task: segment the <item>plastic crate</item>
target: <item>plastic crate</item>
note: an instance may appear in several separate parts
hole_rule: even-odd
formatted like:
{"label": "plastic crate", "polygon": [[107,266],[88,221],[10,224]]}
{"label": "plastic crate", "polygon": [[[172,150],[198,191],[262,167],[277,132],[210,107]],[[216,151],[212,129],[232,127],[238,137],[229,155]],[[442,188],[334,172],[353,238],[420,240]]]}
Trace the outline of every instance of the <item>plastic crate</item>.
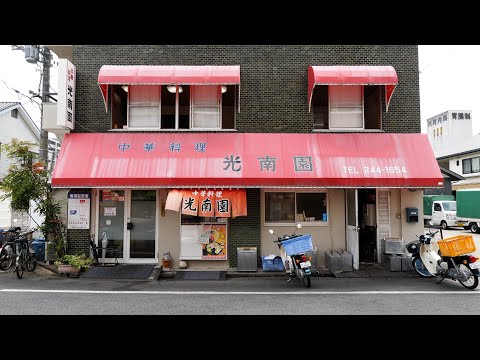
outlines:
{"label": "plastic crate", "polygon": [[286,254],[290,256],[293,255],[305,253],[307,251],[313,250],[312,242],[312,238],[310,234],[301,235],[281,242],[286,252]]}
{"label": "plastic crate", "polygon": [[262,267],[263,271],[267,271],[273,272],[277,271],[278,272],[282,272],[285,270],[284,267],[283,262],[281,258],[267,259],[263,255],[262,260]]}
{"label": "plastic crate", "polygon": [[437,244],[439,245],[442,256],[447,256],[451,257],[458,256],[474,252],[476,248],[472,235],[458,235],[441,240],[437,240]]}

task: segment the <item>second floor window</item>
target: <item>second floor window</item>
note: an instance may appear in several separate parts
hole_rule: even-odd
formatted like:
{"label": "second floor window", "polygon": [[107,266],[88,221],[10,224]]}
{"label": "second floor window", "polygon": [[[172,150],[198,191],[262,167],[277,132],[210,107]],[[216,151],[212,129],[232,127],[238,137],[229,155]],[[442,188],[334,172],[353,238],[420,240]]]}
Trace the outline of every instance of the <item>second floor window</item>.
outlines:
{"label": "second floor window", "polygon": [[151,130],[218,130],[235,128],[235,85],[139,85],[123,86],[115,85],[112,90],[112,129]]}
{"label": "second floor window", "polygon": [[480,172],[480,157],[475,157],[471,158],[462,160],[463,175],[464,174],[476,173]]}
{"label": "second floor window", "polygon": [[381,129],[381,91],[380,86],[354,86],[347,85],[343,86],[316,86],[314,90],[312,101],[314,120],[314,130],[358,130]]}

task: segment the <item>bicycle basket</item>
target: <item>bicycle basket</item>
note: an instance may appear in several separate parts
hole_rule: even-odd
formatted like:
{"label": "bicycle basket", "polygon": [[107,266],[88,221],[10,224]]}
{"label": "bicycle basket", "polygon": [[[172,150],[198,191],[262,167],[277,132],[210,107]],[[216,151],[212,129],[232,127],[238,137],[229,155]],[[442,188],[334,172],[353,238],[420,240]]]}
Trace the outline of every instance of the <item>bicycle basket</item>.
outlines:
{"label": "bicycle basket", "polygon": [[307,251],[313,250],[312,240],[312,236],[310,234],[301,235],[296,237],[281,241],[282,244],[286,252],[286,254],[290,256],[293,255],[304,253]]}

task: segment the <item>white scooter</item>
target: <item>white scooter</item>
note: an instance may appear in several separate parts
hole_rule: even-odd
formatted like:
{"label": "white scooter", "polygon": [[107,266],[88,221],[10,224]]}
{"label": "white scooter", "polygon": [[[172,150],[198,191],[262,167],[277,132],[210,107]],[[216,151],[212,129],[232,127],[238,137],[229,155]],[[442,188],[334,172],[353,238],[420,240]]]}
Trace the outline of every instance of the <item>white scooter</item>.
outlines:
{"label": "white scooter", "polygon": [[407,245],[407,251],[412,254],[412,265],[417,274],[423,277],[431,278],[437,276],[441,278],[437,283],[441,282],[447,277],[453,280],[457,280],[465,287],[472,290],[478,286],[480,273],[480,262],[477,262],[478,258],[468,254],[456,256],[439,256],[439,246],[433,236],[439,231],[433,232],[429,231],[427,234],[418,236],[420,240],[412,242]]}
{"label": "white scooter", "polygon": [[[286,271],[289,276],[288,282],[290,282],[292,278],[296,278],[302,281],[304,285],[308,288],[311,286],[311,278],[310,280],[311,272],[310,268],[311,264],[311,258],[307,258],[305,252],[313,249],[311,246],[311,235],[296,235],[295,232],[291,235],[285,235],[281,237],[274,233],[271,228],[268,232],[272,235],[277,235],[277,240],[273,241],[277,243],[280,250],[280,254]],[[282,242],[305,236],[310,236],[310,244],[309,248],[304,251],[292,253],[290,251],[287,256],[287,252],[284,247]],[[301,224],[297,224],[297,229],[299,229],[303,226]]]}

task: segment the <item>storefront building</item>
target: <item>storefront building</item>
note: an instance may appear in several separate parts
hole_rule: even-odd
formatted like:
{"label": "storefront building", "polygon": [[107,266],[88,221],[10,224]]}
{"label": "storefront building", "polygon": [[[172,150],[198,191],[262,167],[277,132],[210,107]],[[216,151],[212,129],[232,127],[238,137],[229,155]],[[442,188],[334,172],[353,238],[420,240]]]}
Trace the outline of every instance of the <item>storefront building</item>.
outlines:
{"label": "storefront building", "polygon": [[160,263],[163,253],[170,252],[174,269],[180,260],[187,260],[190,268],[235,269],[237,246],[257,246],[259,267],[260,256],[279,253],[269,229],[278,234],[292,233],[296,222],[302,223],[301,233],[310,233],[318,253],[318,265],[324,265],[324,253],[329,249],[345,249],[353,253],[356,269],[361,262],[382,260],[368,258],[366,248],[373,245],[381,253],[380,240],[385,237],[403,238],[407,243],[423,230],[422,210],[413,215],[422,205],[423,189],[443,187],[442,177],[426,135],[420,134],[420,120],[417,46],[276,46],[193,46],[121,46],[77,46],[73,46],[72,64],[76,67],[75,105],[75,126],[64,137],[61,150],[51,182],[60,198],[68,198],[68,251],[89,251],[89,241],[92,235],[96,243],[116,247],[122,255],[118,261],[128,263]]}

